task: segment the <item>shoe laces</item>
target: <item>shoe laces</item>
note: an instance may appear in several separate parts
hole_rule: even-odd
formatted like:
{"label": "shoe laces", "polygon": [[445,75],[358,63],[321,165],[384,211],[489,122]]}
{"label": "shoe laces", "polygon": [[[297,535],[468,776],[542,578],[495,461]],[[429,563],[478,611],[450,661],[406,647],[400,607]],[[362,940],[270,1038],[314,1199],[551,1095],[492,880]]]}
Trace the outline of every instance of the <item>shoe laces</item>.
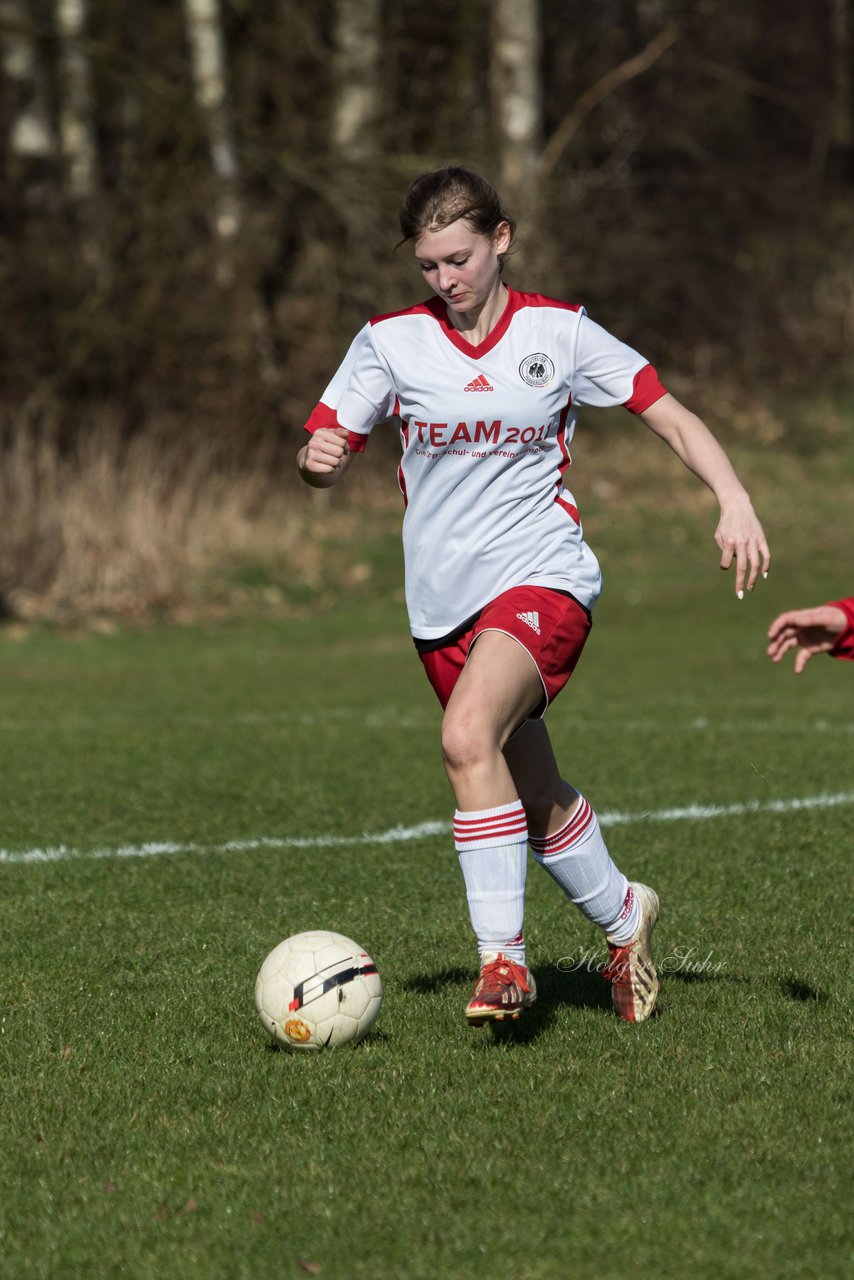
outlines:
{"label": "shoe laces", "polygon": [[631,973],[631,943],[620,946],[609,944],[610,960],[602,971],[602,977],[611,982],[621,982]]}
{"label": "shoe laces", "polygon": [[481,981],[498,983],[503,986],[509,986],[516,982],[526,995],[530,989],[526,969],[506,957],[498,956],[497,958],[484,965],[481,974]]}

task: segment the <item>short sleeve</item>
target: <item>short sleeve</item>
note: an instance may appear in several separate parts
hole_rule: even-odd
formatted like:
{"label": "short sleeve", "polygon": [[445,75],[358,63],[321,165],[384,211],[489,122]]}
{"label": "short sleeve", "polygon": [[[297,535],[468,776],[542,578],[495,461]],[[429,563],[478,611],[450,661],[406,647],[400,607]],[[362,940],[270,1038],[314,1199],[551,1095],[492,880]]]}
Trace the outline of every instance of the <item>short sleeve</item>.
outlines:
{"label": "short sleeve", "polygon": [[572,393],[574,403],[579,406],[604,407],[624,406],[634,413],[640,413],[666,393],[653,367],[645,357],[582,314],[579,319],[576,343]]}
{"label": "short sleeve", "polygon": [[854,660],[854,597],[832,602],[833,606],[840,609],[845,615],[847,623],[845,630],[840,634],[831,651],[832,657]]}
{"label": "short sleeve", "polygon": [[387,364],[377,350],[373,337],[372,327],[369,323],[357,335],[342,362],[305,425],[305,429],[311,433],[323,427],[344,427],[348,432],[348,442],[352,450],[358,452],[364,449],[370,430],[377,424],[393,415],[396,403],[395,391]]}

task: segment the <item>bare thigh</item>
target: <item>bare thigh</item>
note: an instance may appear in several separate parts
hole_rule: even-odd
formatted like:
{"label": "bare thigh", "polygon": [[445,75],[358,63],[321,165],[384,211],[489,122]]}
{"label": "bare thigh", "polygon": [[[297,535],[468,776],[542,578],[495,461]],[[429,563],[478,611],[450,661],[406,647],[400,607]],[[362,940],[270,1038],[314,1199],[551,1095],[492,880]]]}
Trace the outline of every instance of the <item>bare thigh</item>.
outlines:
{"label": "bare thigh", "polygon": [[536,707],[542,698],[542,686],[537,668],[529,653],[515,640],[501,632],[487,630],[478,635],[447,705],[444,718],[444,730],[489,743],[491,747],[500,750],[510,736]]}
{"label": "bare thigh", "polygon": [[498,631],[485,631],[479,635],[449,699],[442,722],[442,750],[445,769],[460,809],[470,811],[487,809],[515,802],[519,798],[503,752],[506,742],[517,728],[536,707],[542,696],[539,674],[530,654],[514,639]]}

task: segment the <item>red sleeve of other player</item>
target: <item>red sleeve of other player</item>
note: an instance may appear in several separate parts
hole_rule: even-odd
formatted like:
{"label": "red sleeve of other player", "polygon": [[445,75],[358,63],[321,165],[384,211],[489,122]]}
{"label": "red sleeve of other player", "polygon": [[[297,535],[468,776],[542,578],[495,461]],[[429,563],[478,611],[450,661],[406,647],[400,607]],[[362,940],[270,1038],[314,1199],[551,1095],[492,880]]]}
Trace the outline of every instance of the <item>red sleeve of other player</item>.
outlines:
{"label": "red sleeve of other player", "polygon": [[846,628],[840,635],[830,652],[833,657],[841,658],[854,661],[854,596],[839,601],[831,602],[832,606],[841,609],[846,616],[847,624]]}
{"label": "red sleeve of other player", "polygon": [[[312,412],[303,429],[312,434],[320,428],[333,429],[340,428],[344,425],[339,420],[335,410],[320,402]],[[368,436],[348,430],[347,443],[352,453],[365,451]]]}
{"label": "red sleeve of other player", "polygon": [[666,388],[661,383],[655,369],[651,364],[647,364],[634,376],[632,396],[625,403],[625,408],[635,414],[641,414],[654,403],[667,393]]}

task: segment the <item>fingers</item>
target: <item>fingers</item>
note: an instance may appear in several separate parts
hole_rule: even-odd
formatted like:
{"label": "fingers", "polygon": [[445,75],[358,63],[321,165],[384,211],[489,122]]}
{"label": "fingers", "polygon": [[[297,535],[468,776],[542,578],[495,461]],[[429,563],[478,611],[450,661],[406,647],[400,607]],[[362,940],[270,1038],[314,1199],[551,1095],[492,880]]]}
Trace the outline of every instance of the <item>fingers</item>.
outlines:
{"label": "fingers", "polygon": [[811,647],[799,646],[798,638],[794,635],[788,635],[775,646],[769,646],[767,651],[773,663],[779,663],[788,651],[794,648],[798,650],[795,659],[793,670],[796,675],[800,675],[817,650]]}
{"label": "fingers", "polygon": [[[720,570],[727,571],[731,566],[735,557],[736,561],[736,579],[735,588],[737,596],[744,597],[739,580],[736,539],[729,537],[724,537],[718,532],[715,539],[721,549]],[[743,580],[743,566],[740,574]]]}
{"label": "fingers", "polygon": [[804,648],[800,648],[796,656],[794,664],[794,674],[797,675],[801,674],[807,664],[814,655],[815,650]]}
{"label": "fingers", "polygon": [[736,569],[735,588],[738,599],[743,599],[744,593],[745,574],[748,563],[748,550],[744,542],[736,545]]}
{"label": "fingers", "polygon": [[834,606],[825,606],[789,611],[777,616],[769,626],[767,652],[772,661],[777,662],[792,648],[798,648],[794,666],[795,674],[800,674],[814,655],[831,651],[840,632],[845,627],[844,613]]}
{"label": "fingers", "polygon": [[774,663],[779,663],[790,650],[797,649],[793,670],[796,675],[801,674],[809,661],[821,649],[806,642],[796,628],[789,626],[783,631],[779,632],[767,647],[767,654]]}
{"label": "fingers", "polygon": [[743,599],[745,590],[753,591],[761,571],[763,578],[769,575],[771,560],[770,551],[764,536],[725,536],[720,534],[715,538],[722,552],[720,566],[722,570],[728,570],[735,560],[735,591],[738,598]]}
{"label": "fingers", "polygon": [[782,631],[791,620],[791,613],[784,613],[777,616],[771,623],[768,629],[767,637],[769,642],[769,653],[772,646],[779,638]]}
{"label": "fingers", "polygon": [[798,638],[796,632],[792,629],[786,629],[785,631],[779,632],[771,638],[766,650],[773,662],[779,662],[787,652],[798,644]]}
{"label": "fingers", "polygon": [[747,557],[750,568],[747,584],[747,591],[753,591],[761,569],[763,578],[767,578],[770,567],[770,551],[764,538],[760,540],[753,540],[749,543]]}
{"label": "fingers", "polygon": [[308,469],[322,473],[329,473],[339,468],[343,460],[350,452],[347,442],[347,431],[343,427],[333,429],[320,429],[313,434],[306,450],[305,460]]}
{"label": "fingers", "polygon": [[747,581],[748,590],[753,590],[759,570],[759,557],[756,544],[744,539],[731,538],[723,538],[721,542],[722,552],[720,566],[722,570],[728,570],[735,561],[735,593],[740,600],[744,597],[745,581],[749,570]]}

